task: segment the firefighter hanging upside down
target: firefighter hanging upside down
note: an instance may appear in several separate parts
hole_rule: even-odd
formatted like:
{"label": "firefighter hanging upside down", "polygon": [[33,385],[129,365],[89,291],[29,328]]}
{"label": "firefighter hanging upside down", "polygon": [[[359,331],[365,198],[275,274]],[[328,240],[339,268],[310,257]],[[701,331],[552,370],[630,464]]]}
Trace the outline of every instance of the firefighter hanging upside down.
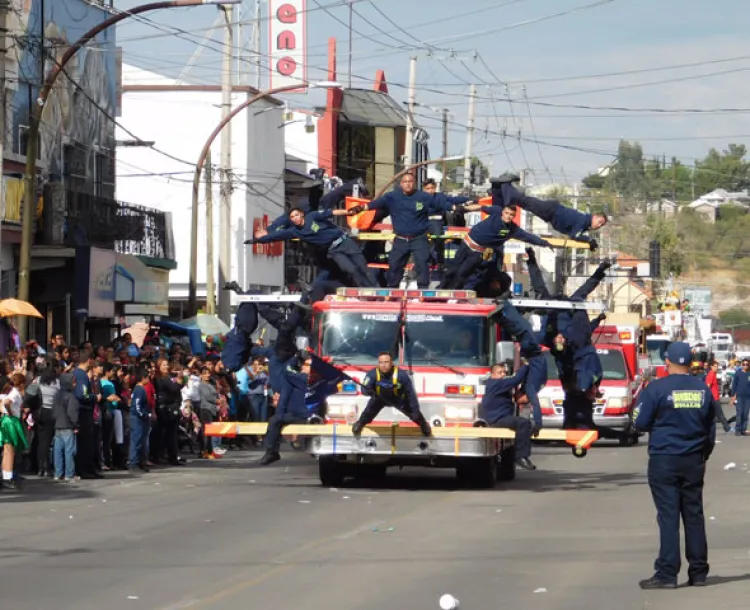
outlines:
{"label": "firefighter hanging upside down", "polygon": [[371,396],[368,403],[357,421],[352,427],[353,434],[359,435],[365,426],[373,421],[384,407],[389,406],[395,408],[408,417],[419,426],[424,436],[431,436],[431,427],[420,410],[417,396],[409,375],[404,371],[394,366],[392,355],[388,352],[383,352],[378,355],[378,366],[367,373],[362,384],[362,392]]}

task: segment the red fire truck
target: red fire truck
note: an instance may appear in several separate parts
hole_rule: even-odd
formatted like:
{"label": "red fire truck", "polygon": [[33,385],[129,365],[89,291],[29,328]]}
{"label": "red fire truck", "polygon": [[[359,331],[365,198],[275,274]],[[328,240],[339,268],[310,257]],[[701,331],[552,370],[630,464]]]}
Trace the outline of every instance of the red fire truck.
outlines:
{"label": "red fire truck", "polygon": [[[422,412],[435,430],[446,429],[446,433],[428,438],[420,437],[417,427],[395,409],[384,408],[372,426],[412,427],[416,434],[404,436],[381,434],[359,439],[350,435],[314,437],[310,451],[319,458],[320,480],[325,484],[336,483],[346,476],[384,474],[388,466],[420,465],[455,469],[458,477],[476,486],[492,486],[497,479],[511,480],[516,474],[513,440],[505,438],[470,437],[470,429],[478,425],[478,411],[491,365],[509,361],[515,367],[519,362],[516,346],[511,342],[502,340],[502,331],[490,315],[500,307],[496,301],[476,298],[472,291],[379,289],[375,288],[341,288],[336,296],[314,304],[311,349],[359,381],[375,366],[378,352],[391,350],[396,342],[401,345],[396,356],[397,365],[410,373],[418,395]],[[368,400],[354,382],[343,382],[338,393],[328,398],[327,424],[346,425],[354,422]],[[541,302],[529,299],[515,299],[514,303],[519,309],[543,306]],[[545,305],[562,308],[591,306],[546,300]],[[573,444],[566,431],[554,437]],[[448,430],[464,430],[466,434],[452,436]],[[578,446],[573,448],[576,456],[586,455]],[[401,342],[394,341],[401,332]]]}

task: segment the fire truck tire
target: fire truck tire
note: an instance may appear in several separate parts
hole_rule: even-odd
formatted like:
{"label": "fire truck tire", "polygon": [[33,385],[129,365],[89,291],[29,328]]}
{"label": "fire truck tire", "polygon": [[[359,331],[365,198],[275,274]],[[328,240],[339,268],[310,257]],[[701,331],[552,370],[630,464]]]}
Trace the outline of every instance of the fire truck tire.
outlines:
{"label": "fire truck tire", "polygon": [[322,485],[326,487],[337,487],[342,485],[344,481],[344,471],[341,465],[336,461],[335,457],[329,456],[321,456],[318,461],[319,467],[319,477]]}
{"label": "fire truck tire", "polygon": [[511,481],[515,479],[516,471],[515,446],[510,446],[501,451],[498,457],[497,466],[497,479],[500,481]]}
{"label": "fire truck tire", "polygon": [[466,483],[473,488],[480,489],[489,489],[494,488],[497,482],[497,460],[494,456],[484,458],[465,458],[456,468],[458,478],[462,483]]}
{"label": "fire truck tire", "polygon": [[587,449],[583,447],[574,446],[573,445],[572,450],[573,455],[577,458],[583,458],[587,456],[588,450]]}
{"label": "fire truck tire", "polygon": [[387,473],[387,466],[384,464],[361,464],[355,467],[355,478],[378,480],[386,477]]}

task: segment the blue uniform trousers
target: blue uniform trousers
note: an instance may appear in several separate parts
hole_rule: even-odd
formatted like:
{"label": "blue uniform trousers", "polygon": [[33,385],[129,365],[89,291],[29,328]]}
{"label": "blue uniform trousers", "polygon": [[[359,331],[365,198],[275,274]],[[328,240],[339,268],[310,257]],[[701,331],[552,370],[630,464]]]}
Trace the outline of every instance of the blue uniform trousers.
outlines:
{"label": "blue uniform trousers", "polygon": [[704,483],[705,463],[700,453],[681,456],[665,455],[651,455],[649,459],[648,472],[648,480],[656,510],[660,534],[660,548],[658,557],[655,562],[655,575],[664,582],[675,583],[681,566],[679,525],[681,518],[685,532],[686,556],[689,564],[688,576],[693,581],[705,580],[709,570],[707,542],[706,538],[702,496]]}
{"label": "blue uniform trousers", "polygon": [[426,420],[417,405],[412,405],[410,401],[405,399],[400,400],[391,404],[386,402],[377,396],[372,396],[369,400],[357,421],[364,426],[370,423],[375,419],[382,409],[388,406],[395,408],[414,422],[420,424]]}
{"label": "blue uniform trousers", "polygon": [[735,433],[740,434],[746,432],[748,425],[748,416],[750,409],[750,397],[737,396],[736,405],[736,410]]}
{"label": "blue uniform trousers", "polygon": [[397,235],[393,241],[393,246],[389,258],[389,267],[386,285],[390,288],[397,288],[401,281],[405,267],[411,254],[412,255],[416,272],[418,288],[424,289],[429,287],[430,279],[429,261],[430,255],[430,245],[426,235],[404,238]]}
{"label": "blue uniform trousers", "polygon": [[531,421],[525,417],[511,415],[500,418],[492,422],[488,422],[492,428],[508,428],[516,431],[515,444],[515,455],[516,459],[530,458],[531,452]]}
{"label": "blue uniform trousers", "polygon": [[477,269],[482,264],[483,253],[475,251],[462,242],[459,247],[455,257],[452,263],[446,272],[440,288],[449,289],[462,289],[466,287],[471,277]]}
{"label": "blue uniform trousers", "polygon": [[264,446],[267,451],[277,453],[279,450],[283,428],[288,425],[306,423],[307,419],[307,414],[291,412],[280,413],[272,416],[268,424],[266,435],[264,439]]}
{"label": "blue uniform trousers", "polygon": [[343,273],[350,277],[356,287],[375,287],[376,283],[367,266],[367,262],[361,250],[357,244],[349,238],[345,238],[339,243],[328,250],[328,256],[338,267]]}

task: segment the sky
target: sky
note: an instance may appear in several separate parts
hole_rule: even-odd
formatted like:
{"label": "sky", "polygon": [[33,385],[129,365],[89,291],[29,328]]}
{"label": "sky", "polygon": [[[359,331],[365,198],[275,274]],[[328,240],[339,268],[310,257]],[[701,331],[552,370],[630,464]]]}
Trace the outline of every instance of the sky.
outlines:
{"label": "sky", "polygon": [[[613,160],[620,139],[640,141],[647,156],[674,156],[687,165],[705,156],[710,148],[725,149],[730,142],[750,146],[750,16],[746,0],[557,0],[353,0],[352,86],[371,89],[376,71],[383,68],[393,99],[406,102],[410,57],[417,57],[417,104],[416,119],[430,134],[431,157],[441,154],[440,109],[449,109],[449,155],[464,152],[470,84],[477,85],[474,151],[495,173],[529,168],[530,183],[569,185]],[[218,15],[214,6],[149,13],[144,20],[129,19],[118,27],[117,36],[126,63],[171,76],[179,75]],[[349,8],[344,0],[307,0],[308,80],[325,80],[327,39],[338,38],[338,81],[347,83]],[[218,31],[186,77],[188,82],[220,84],[222,38]],[[322,92],[286,95],[291,107],[310,108],[323,104]],[[245,0],[239,13],[244,43],[250,34],[254,0]],[[268,67],[267,6],[264,1],[261,44],[263,66]],[[144,1],[115,0],[115,7],[128,10]],[[262,88],[269,82],[263,73]]]}

